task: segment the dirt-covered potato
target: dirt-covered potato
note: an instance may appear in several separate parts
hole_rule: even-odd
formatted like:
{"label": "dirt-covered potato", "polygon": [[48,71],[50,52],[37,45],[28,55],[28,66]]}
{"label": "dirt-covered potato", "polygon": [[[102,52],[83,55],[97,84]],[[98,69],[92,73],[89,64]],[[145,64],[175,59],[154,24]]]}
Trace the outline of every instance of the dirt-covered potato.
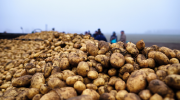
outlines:
{"label": "dirt-covered potato", "polygon": [[130,64],[134,65],[134,58],[131,58],[133,57],[129,54],[127,54],[124,56],[125,60],[126,63],[130,63]]}
{"label": "dirt-covered potato", "polygon": [[49,92],[44,95],[39,99],[41,100],[60,100],[60,98],[58,94],[53,90]]}
{"label": "dirt-covered potato", "polygon": [[30,85],[31,81],[32,75],[26,75],[16,78],[15,77],[12,81],[12,86],[17,87],[21,87],[25,86]]}
{"label": "dirt-covered potato", "polygon": [[108,92],[108,91],[105,86],[100,86],[97,91],[98,91],[99,96],[100,95],[106,92]]}
{"label": "dirt-covered potato", "polygon": [[160,46],[159,51],[163,53],[170,59],[171,58],[175,58],[176,56],[175,52],[172,50],[166,47],[161,47]]}
{"label": "dirt-covered potato", "polygon": [[42,94],[36,94],[33,98],[32,100],[40,100],[40,99],[42,96]]}
{"label": "dirt-covered potato", "polygon": [[150,81],[149,86],[148,84],[148,88],[152,93],[156,94],[154,93],[157,93],[164,97],[167,96],[174,97],[174,93],[173,92],[164,82],[157,79]]}
{"label": "dirt-covered potato", "polygon": [[119,80],[123,80],[121,78],[113,76],[114,77],[111,77],[108,83],[108,85],[114,86],[116,81]]}
{"label": "dirt-covered potato", "polygon": [[59,78],[61,81],[63,78],[63,74],[59,72],[57,72],[53,74],[47,78],[46,79],[47,82],[50,78]]}
{"label": "dirt-covered potato", "polygon": [[97,86],[94,84],[86,84],[86,88],[89,89],[97,90]]}
{"label": "dirt-covered potato", "polygon": [[152,96],[151,96],[150,100],[163,100],[162,96],[156,93],[157,94],[155,94]]}
{"label": "dirt-covered potato", "polygon": [[176,98],[179,100],[180,100],[180,91],[177,91],[176,94]]}
{"label": "dirt-covered potato", "polygon": [[123,75],[122,79],[125,81],[127,81],[128,77],[129,79],[130,74],[127,72],[126,71]]}
{"label": "dirt-covered potato", "polygon": [[40,92],[41,94],[45,94],[49,92],[50,90],[50,89],[47,84],[42,84],[40,88]]}
{"label": "dirt-covered potato", "polygon": [[105,82],[104,78],[98,78],[94,80],[93,83],[94,84],[97,86],[101,86],[105,84]]}
{"label": "dirt-covered potato", "polygon": [[156,79],[158,79],[158,76],[154,73],[150,73],[147,77],[147,79],[148,83],[153,80]]}
{"label": "dirt-covered potato", "polygon": [[124,96],[124,100],[141,100],[139,96],[134,93],[128,93]]}
{"label": "dirt-covered potato", "polygon": [[52,70],[52,66],[51,63],[47,63],[44,70],[44,77],[46,78],[50,76]]}
{"label": "dirt-covered potato", "polygon": [[149,67],[148,66],[148,62],[143,54],[139,54],[137,57],[137,61],[140,67],[145,68]]}
{"label": "dirt-covered potato", "polygon": [[31,99],[37,94],[39,94],[39,89],[35,88],[30,88],[27,93],[27,97],[30,99]]}
{"label": "dirt-covered potato", "polygon": [[[78,65],[78,63],[84,60],[82,56],[81,58],[77,53],[73,52],[71,52],[70,54],[69,52],[68,59],[70,64],[73,65]],[[66,65],[66,64],[65,63],[65,65]]]}
{"label": "dirt-covered potato", "polygon": [[144,71],[137,70],[137,71],[132,72],[127,81],[127,88],[130,92],[135,93],[137,93],[145,88],[147,83],[146,82],[146,75]]}
{"label": "dirt-covered potato", "polygon": [[98,72],[101,73],[103,71],[103,67],[101,63],[97,63],[95,67]]}
{"label": "dirt-covered potato", "polygon": [[69,76],[66,80],[66,84],[72,86],[74,85],[76,81],[82,81],[83,83],[83,77],[79,75],[74,75],[76,76]]}
{"label": "dirt-covered potato", "polygon": [[180,74],[180,64],[172,64],[171,66],[167,68],[167,73],[168,75],[173,74]]}
{"label": "dirt-covered potato", "polygon": [[139,51],[134,43],[130,42],[128,42],[126,46],[126,50],[131,54],[134,55],[138,55],[139,53]]}
{"label": "dirt-covered potato", "polygon": [[174,74],[166,76],[165,80],[164,80],[167,85],[175,89],[180,89],[180,82],[179,84],[180,79],[180,75],[177,75]]}
{"label": "dirt-covered potato", "polygon": [[47,83],[47,84],[51,89],[65,87],[66,85],[66,83],[58,78],[50,78],[48,82]]}
{"label": "dirt-covered potato", "polygon": [[100,96],[95,90],[89,89],[85,89],[82,93],[81,95],[90,95],[93,99],[94,100],[99,100]]}
{"label": "dirt-covered potato", "polygon": [[127,89],[126,88],[126,83],[122,80],[117,80],[115,83],[115,89],[118,91]]}
{"label": "dirt-covered potato", "polygon": [[116,96],[116,100],[124,100],[124,96],[129,93],[125,90],[121,90],[117,92]]}
{"label": "dirt-covered potato", "polygon": [[113,53],[110,58],[110,62],[112,67],[119,68],[123,66],[125,62],[124,56],[122,54],[118,53]]}
{"label": "dirt-covered potato", "polygon": [[136,44],[137,49],[139,50],[143,50],[145,47],[145,42],[142,40],[144,39],[140,40],[136,43]]}
{"label": "dirt-covered potato", "polygon": [[103,65],[101,66],[108,67],[109,67],[110,59],[108,56],[104,55],[97,55],[95,58],[96,61],[101,63]]}
{"label": "dirt-covered potato", "polygon": [[79,95],[81,96],[73,97],[66,100],[93,100],[93,98],[89,95]]}
{"label": "dirt-covered potato", "polygon": [[98,53],[99,49],[98,48],[95,44],[91,43],[87,43],[86,48],[88,53],[92,56],[96,56]]}
{"label": "dirt-covered potato", "polygon": [[147,89],[145,90],[143,90],[139,92],[139,97],[143,100],[148,100],[151,96],[152,95],[150,91]]}
{"label": "dirt-covered potato", "polygon": [[31,79],[31,88],[36,88],[40,89],[40,86],[43,84],[45,84],[45,77],[44,79],[43,73],[37,73],[33,75]]}
{"label": "dirt-covered potato", "polygon": [[176,58],[171,58],[169,62],[171,64],[179,64],[179,60]]}
{"label": "dirt-covered potato", "polygon": [[155,60],[151,58],[149,58],[147,59],[148,65],[149,68],[154,68],[156,65]]}
{"label": "dirt-covered potato", "polygon": [[89,66],[87,62],[82,61],[82,62],[79,63],[77,67],[77,73],[82,76],[84,77],[88,75],[87,74],[89,71]]}
{"label": "dirt-covered potato", "polygon": [[158,76],[158,80],[159,78],[162,82],[164,80],[167,75],[166,71],[162,70],[158,70],[157,69],[156,74]]}
{"label": "dirt-covered potato", "polygon": [[151,58],[155,60],[155,62],[159,64],[160,65],[167,65],[169,62],[169,58],[163,53],[159,51],[152,51],[148,53],[148,58]]}
{"label": "dirt-covered potato", "polygon": [[108,51],[110,47],[108,42],[103,41],[99,41],[98,43],[98,47],[100,50],[99,49],[98,54],[104,54]]}
{"label": "dirt-covered potato", "polygon": [[115,98],[112,94],[108,93],[103,93],[102,95],[101,93],[99,100],[115,100]]}
{"label": "dirt-covered potato", "polygon": [[74,84],[74,88],[78,93],[82,93],[82,91],[86,89],[86,85],[81,81],[76,81]]}
{"label": "dirt-covered potato", "polygon": [[62,70],[63,78],[62,78],[65,82],[66,80],[69,76],[74,76],[75,74],[75,73],[69,70],[64,70],[63,72]]}
{"label": "dirt-covered potato", "polygon": [[125,72],[129,72],[130,73],[134,71],[134,66],[131,64],[128,63],[126,64],[120,68],[119,73],[123,75]]}
{"label": "dirt-covered potato", "polygon": [[13,76],[15,78],[20,77],[27,74],[26,70],[24,69],[18,69]]}
{"label": "dirt-covered potato", "polygon": [[112,68],[108,70],[108,75],[111,76],[115,76],[117,74],[117,70],[114,68]]}
{"label": "dirt-covered potato", "polygon": [[96,71],[90,71],[87,73],[87,77],[90,79],[94,79],[98,78],[98,72]]}

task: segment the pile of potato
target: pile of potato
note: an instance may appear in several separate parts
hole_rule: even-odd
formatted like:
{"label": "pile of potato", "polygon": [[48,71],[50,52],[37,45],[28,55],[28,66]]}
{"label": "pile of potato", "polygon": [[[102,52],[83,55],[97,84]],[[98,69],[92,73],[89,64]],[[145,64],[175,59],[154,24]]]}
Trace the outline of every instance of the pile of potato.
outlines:
{"label": "pile of potato", "polygon": [[51,32],[29,34],[20,38],[33,39],[37,37],[45,41],[31,41],[13,40],[1,39],[0,42],[0,100],[142,100],[180,100],[180,62],[179,64],[180,56],[180,50],[172,50],[166,47],[159,47],[155,45],[146,48],[143,40],[138,41],[136,44],[129,42],[126,44],[119,42],[111,44],[104,41],[98,41],[88,35],[70,34],[60,33],[51,31]]}

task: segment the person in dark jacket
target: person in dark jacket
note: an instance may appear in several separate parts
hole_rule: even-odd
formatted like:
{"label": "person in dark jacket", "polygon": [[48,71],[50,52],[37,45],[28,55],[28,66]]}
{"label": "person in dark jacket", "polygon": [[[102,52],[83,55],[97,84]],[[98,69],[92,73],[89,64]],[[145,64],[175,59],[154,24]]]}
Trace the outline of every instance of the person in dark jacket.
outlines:
{"label": "person in dark jacket", "polygon": [[108,42],[107,41],[107,40],[105,36],[104,37],[103,32],[102,34],[100,29],[98,29],[97,35],[93,38],[100,41],[101,40]]}
{"label": "person in dark jacket", "polygon": [[115,32],[114,31],[110,38],[110,42],[112,43],[116,43],[117,41],[117,37]]}

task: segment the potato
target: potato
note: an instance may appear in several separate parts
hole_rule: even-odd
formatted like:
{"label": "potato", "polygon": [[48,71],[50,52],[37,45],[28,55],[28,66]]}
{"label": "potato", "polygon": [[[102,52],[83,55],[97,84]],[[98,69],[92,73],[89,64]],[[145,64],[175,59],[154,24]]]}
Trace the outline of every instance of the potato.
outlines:
{"label": "potato", "polygon": [[90,79],[94,79],[98,78],[98,72],[96,71],[90,71],[87,73],[87,77]]}
{"label": "potato", "polygon": [[102,78],[98,78],[94,80],[93,83],[94,84],[97,86],[101,86],[105,84],[105,80]]}
{"label": "potato", "polygon": [[143,90],[139,92],[139,97],[143,100],[148,100],[151,96],[151,92],[150,91],[146,89],[147,90]]}
{"label": "potato", "polygon": [[125,58],[125,62],[128,63],[129,63],[133,65],[134,63],[134,58],[132,58],[130,54],[127,54],[123,57]]}
{"label": "potato", "polygon": [[115,98],[112,94],[108,93],[103,93],[102,95],[101,93],[99,100],[115,100]]}
{"label": "potato", "polygon": [[180,74],[180,64],[172,64],[171,66],[167,68],[167,73],[168,75],[173,74]]}
{"label": "potato", "polygon": [[98,72],[101,73],[103,70],[102,64],[101,63],[97,63],[95,67]]}
{"label": "potato", "polygon": [[112,85],[112,86],[116,84],[114,83],[118,80],[122,80],[118,77],[112,76],[114,77],[111,77],[108,83],[108,85]]}
{"label": "potato", "polygon": [[180,89],[180,84],[179,83],[180,79],[180,75],[177,75],[174,74],[166,76],[165,80],[164,80],[167,85],[175,89]]}
{"label": "potato", "polygon": [[95,60],[95,57],[93,56],[88,56],[88,60],[90,61],[91,60]]}
{"label": "potato", "polygon": [[50,90],[50,89],[47,84],[42,84],[40,88],[40,92],[41,94],[45,94],[49,92]]}
{"label": "potato", "polygon": [[121,90],[117,92],[116,96],[116,100],[124,100],[124,96],[129,93],[125,90]]}
{"label": "potato", "polygon": [[99,49],[98,48],[95,44],[91,43],[87,43],[86,48],[88,53],[92,56],[96,56],[98,53]]}
{"label": "potato", "polygon": [[134,55],[138,55],[139,53],[139,51],[134,43],[130,42],[128,42],[126,48],[126,49],[130,54]]}
{"label": "potato", "polygon": [[117,80],[115,83],[115,89],[118,91],[127,89],[126,88],[126,83],[125,82],[121,80]]}
{"label": "potato", "polygon": [[98,47],[100,50],[98,52],[99,56],[101,54],[105,54],[109,49],[110,48],[108,42],[103,41],[99,41],[98,43]]}
{"label": "potato", "polygon": [[157,71],[156,72],[157,77],[158,75],[158,80],[159,78],[162,82],[164,80],[167,75],[167,73],[163,70],[159,70]]}
{"label": "potato", "polygon": [[73,97],[66,100],[93,100],[93,98],[89,95],[79,95],[81,96]]}
{"label": "potato", "polygon": [[84,84],[88,84],[93,82],[89,79],[89,78],[85,77],[84,80]]}
{"label": "potato", "polygon": [[50,78],[60,78],[58,79],[63,80],[63,74],[59,72],[57,72],[53,74],[46,79],[47,82]]}
{"label": "potato", "polygon": [[61,72],[61,71],[60,67],[56,66],[53,66],[53,68],[51,72],[51,75],[55,73]]}
{"label": "potato", "polygon": [[114,68],[112,68],[108,70],[108,75],[111,76],[115,76],[117,73],[116,69]]}
{"label": "potato", "polygon": [[89,89],[85,89],[82,93],[81,95],[90,95],[93,99],[94,100],[99,100],[100,96],[95,90]]}
{"label": "potato", "polygon": [[[11,96],[7,96],[9,97],[2,97],[2,100],[15,100],[15,97]],[[1,99],[1,98],[0,97],[0,99]]]}
{"label": "potato", "polygon": [[147,83],[146,82],[146,75],[144,71],[137,70],[137,71],[132,72],[127,81],[127,88],[130,92],[135,93],[137,93],[145,88]]}
{"label": "potato", "polygon": [[69,52],[68,59],[70,64],[73,65],[78,65],[79,62],[83,61],[83,57],[79,57],[77,53],[73,52],[71,52],[70,54]]}
{"label": "potato", "polygon": [[180,98],[180,91],[177,91],[176,94],[176,98],[179,100]]}
{"label": "potato", "polygon": [[156,93],[157,94],[155,94],[152,96],[151,96],[150,100],[163,100],[163,99],[160,95]]}
{"label": "potato", "polygon": [[170,59],[171,58],[175,58],[176,56],[175,52],[172,50],[166,47],[161,47],[160,46],[159,51],[163,53]]}
{"label": "potato", "polygon": [[30,88],[27,93],[27,97],[30,99],[31,99],[37,94],[39,94],[39,89],[35,88]]}
{"label": "potato", "polygon": [[148,83],[153,80],[156,79],[158,79],[158,76],[154,73],[150,73],[149,75],[148,73],[147,79]]}
{"label": "potato", "polygon": [[57,93],[53,90],[49,92],[44,95],[39,99],[42,100],[60,100],[59,94],[58,96]]}
{"label": "potato", "polygon": [[86,89],[86,85],[81,81],[76,81],[74,84],[74,88],[78,93],[82,93],[82,91]]}
{"label": "potato", "polygon": [[179,60],[176,58],[171,58],[169,62],[171,64],[179,64]]}
{"label": "potato", "polygon": [[169,63],[169,59],[164,53],[157,51],[152,51],[148,53],[148,58],[151,58],[155,60],[155,62],[159,64],[160,65],[165,65]]}
{"label": "potato", "polygon": [[110,58],[110,62],[112,67],[119,68],[123,66],[125,62],[124,56],[122,54],[118,53],[113,53]]}
{"label": "potato", "polygon": [[63,76],[63,80],[66,81],[66,79],[70,76],[74,76],[75,74],[75,73],[69,70],[65,70],[63,71],[62,72]]}
{"label": "potato", "polygon": [[104,55],[99,55],[95,56],[95,59],[96,61],[101,63],[103,65],[101,66],[108,67],[109,67],[110,59],[108,56]]}
{"label": "potato", "polygon": [[111,90],[109,93],[113,95],[115,97],[117,93],[117,91],[115,90]]}
{"label": "potato", "polygon": [[74,88],[70,87],[65,87],[61,88],[58,88],[54,89],[59,96],[62,96],[60,98],[63,100],[69,99],[70,98],[78,96],[77,95],[77,94]]}
{"label": "potato", "polygon": [[66,84],[72,86],[78,81],[82,81],[83,83],[83,77],[79,75],[74,75],[76,76],[69,76],[66,80]]}
{"label": "potato", "polygon": [[45,84],[45,77],[44,79],[43,73],[37,73],[33,75],[31,79],[31,88],[36,88],[40,89],[40,86],[43,84]]}
{"label": "potato", "polygon": [[77,67],[77,73],[82,76],[84,77],[88,75],[87,74],[89,71],[89,66],[87,62],[82,61],[82,62],[79,63]]}
{"label": "potato", "polygon": [[173,92],[164,82],[157,79],[150,81],[149,86],[148,84],[148,88],[152,93],[156,94],[154,93],[157,93],[164,97],[167,96],[174,97],[174,93]]}
{"label": "potato", "polygon": [[98,89],[98,94],[100,95],[106,92],[108,92],[108,91],[105,86],[100,86]]}
{"label": "potato", "polygon": [[18,69],[13,76],[15,78],[20,77],[27,74],[26,70],[24,69]]}
{"label": "potato", "polygon": [[148,62],[143,54],[139,54],[137,57],[137,61],[140,67],[145,68],[149,67],[148,66]]}
{"label": "potato", "polygon": [[4,82],[0,87],[2,89],[6,89],[11,86],[11,82],[9,80],[8,82]]}
{"label": "potato", "polygon": [[140,50],[144,49],[145,47],[145,42],[142,40],[144,39],[140,40],[136,43],[136,45],[137,49]]}
{"label": "potato", "polygon": [[9,62],[8,62],[4,68],[6,71],[14,67],[14,63],[16,62],[11,61]]}
{"label": "potato", "polygon": [[86,83],[86,88],[89,89],[97,90],[97,86],[94,84],[89,84],[91,83],[87,84]]}
{"label": "potato", "polygon": [[119,72],[120,74],[124,74],[125,72],[129,72],[130,73],[134,71],[134,68],[132,64],[126,63],[128,64],[126,64],[120,68]]}
{"label": "potato", "polygon": [[19,77],[12,80],[12,86],[17,87],[21,87],[29,85],[31,81],[32,75],[25,75],[20,77]]}
{"label": "potato", "polygon": [[52,66],[51,63],[47,63],[44,70],[44,77],[46,78],[50,76],[52,70]]}
{"label": "potato", "polygon": [[106,82],[104,86],[105,86],[105,91],[110,92],[111,90],[115,90],[114,87],[115,86],[113,86],[108,85],[108,82],[106,86]]}
{"label": "potato", "polygon": [[129,79],[130,74],[127,72],[126,71],[123,75],[122,79],[125,81],[127,81],[128,77]]}
{"label": "potato", "polygon": [[58,78],[50,78],[48,82],[47,83],[48,85],[51,89],[65,87],[66,85],[66,83]]}
{"label": "potato", "polygon": [[128,93],[124,96],[124,100],[141,100],[139,96],[134,93]]}
{"label": "potato", "polygon": [[154,68],[156,66],[155,61],[154,59],[150,58],[147,59],[148,67],[150,68]]}
{"label": "potato", "polygon": [[65,70],[69,68],[70,65],[69,62],[68,58],[62,58],[59,63],[60,67],[61,70]]}
{"label": "potato", "polygon": [[16,89],[12,88],[7,90],[6,90],[3,95],[4,97],[13,96],[11,97],[16,97],[18,95],[18,91],[17,93]]}
{"label": "potato", "polygon": [[26,71],[27,70],[34,68],[35,68],[35,64],[31,63],[28,63],[25,67]]}

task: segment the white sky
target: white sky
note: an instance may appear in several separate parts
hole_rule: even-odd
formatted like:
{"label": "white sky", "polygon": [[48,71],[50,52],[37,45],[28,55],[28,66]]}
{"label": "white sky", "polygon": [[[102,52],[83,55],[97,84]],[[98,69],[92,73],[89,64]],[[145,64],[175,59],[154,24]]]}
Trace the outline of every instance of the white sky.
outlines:
{"label": "white sky", "polygon": [[90,30],[93,34],[99,27],[104,34],[110,33],[110,34],[114,31],[119,32],[123,30],[127,33],[137,33],[158,32],[156,31],[162,32],[166,31],[171,32],[180,32],[180,0],[0,0],[0,33],[5,31],[13,33],[23,32],[20,28],[22,26],[25,33],[31,33],[35,29],[40,28],[38,29],[46,30],[46,23],[50,31],[54,26],[56,31],[63,31],[73,33],[83,33],[86,31]]}

